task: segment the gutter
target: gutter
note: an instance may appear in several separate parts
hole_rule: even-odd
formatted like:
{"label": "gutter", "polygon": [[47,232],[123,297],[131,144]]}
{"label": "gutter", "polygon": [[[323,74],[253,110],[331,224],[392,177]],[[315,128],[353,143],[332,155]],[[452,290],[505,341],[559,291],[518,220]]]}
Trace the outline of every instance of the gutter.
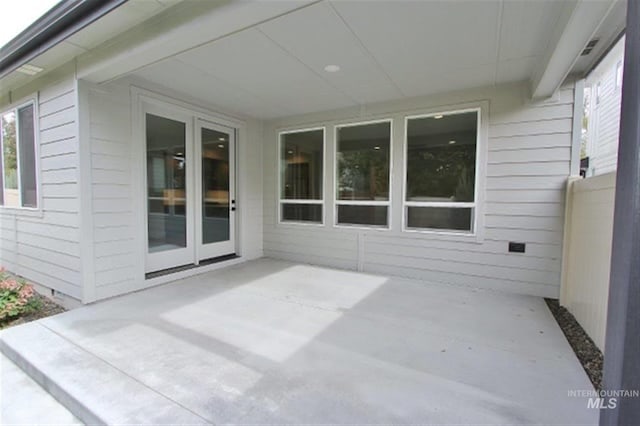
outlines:
{"label": "gutter", "polygon": [[0,80],[18,68],[61,42],[67,38],[123,4],[129,0],[62,0],[8,43],[0,49]]}

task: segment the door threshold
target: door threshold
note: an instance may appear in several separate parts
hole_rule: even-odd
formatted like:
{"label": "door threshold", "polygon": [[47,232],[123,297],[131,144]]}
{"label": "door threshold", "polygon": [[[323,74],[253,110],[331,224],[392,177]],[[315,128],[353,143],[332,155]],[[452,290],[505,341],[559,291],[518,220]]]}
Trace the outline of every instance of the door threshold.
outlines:
{"label": "door threshold", "polygon": [[207,259],[202,260],[197,264],[189,264],[170,268],[157,271],[151,272],[145,274],[145,279],[147,280],[168,275],[205,266],[230,260],[235,259],[240,257],[236,253],[230,254]]}

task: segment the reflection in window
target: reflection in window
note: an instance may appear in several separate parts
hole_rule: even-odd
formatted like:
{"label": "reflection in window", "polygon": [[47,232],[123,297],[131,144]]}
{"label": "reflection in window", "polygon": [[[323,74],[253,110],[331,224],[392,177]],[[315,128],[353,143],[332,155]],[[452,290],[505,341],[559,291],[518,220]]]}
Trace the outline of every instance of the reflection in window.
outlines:
{"label": "reflection in window", "polygon": [[442,229],[472,232],[474,219],[478,124],[479,111],[475,110],[467,112],[433,115],[425,117],[411,118],[407,120],[407,161],[405,213],[407,228],[421,228]]}
{"label": "reflection in window", "polygon": [[186,246],[186,184],[187,168],[185,159],[186,139],[186,127],[185,123],[146,113],[147,169],[148,203],[148,243],[150,252],[164,251]]}
{"label": "reflection in window", "polygon": [[38,203],[36,156],[34,117],[34,107],[32,103],[25,106],[6,112],[0,116],[0,150],[2,154],[2,160],[0,164],[0,205],[11,207],[19,207],[36,208]]}
{"label": "reflection in window", "polygon": [[322,223],[324,166],[324,129],[312,129],[300,131],[281,133],[280,138],[280,215],[281,221],[316,223]]}
{"label": "reflection in window", "polygon": [[337,186],[337,224],[377,226],[388,227],[389,186],[390,178],[391,121],[380,122],[338,127],[336,145],[337,174],[336,178]]}
{"label": "reflection in window", "polygon": [[230,163],[229,134],[206,128],[201,128],[202,150],[202,188],[203,192],[202,215],[202,240],[203,244],[225,241],[230,240],[230,176],[229,169]]}
{"label": "reflection in window", "polygon": [[16,115],[14,110],[2,116],[2,143],[3,165],[4,200],[3,201],[5,206],[16,207],[20,206],[18,187],[18,173],[16,131]]}

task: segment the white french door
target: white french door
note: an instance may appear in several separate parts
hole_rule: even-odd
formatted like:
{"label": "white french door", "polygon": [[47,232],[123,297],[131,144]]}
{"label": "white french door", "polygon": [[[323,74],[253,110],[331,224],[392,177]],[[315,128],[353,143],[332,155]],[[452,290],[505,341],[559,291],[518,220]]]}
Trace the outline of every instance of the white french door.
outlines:
{"label": "white french door", "polygon": [[224,126],[202,120],[197,120],[196,131],[196,158],[200,158],[197,164],[196,174],[199,178],[196,183],[196,203],[199,207],[196,212],[196,229],[197,261],[203,260],[235,253],[235,130]]}
{"label": "white french door", "polygon": [[146,240],[147,248],[145,271],[150,272],[197,264],[203,260],[235,253],[235,129],[198,119],[186,113],[156,105],[145,104],[143,110],[144,137],[146,149]]}

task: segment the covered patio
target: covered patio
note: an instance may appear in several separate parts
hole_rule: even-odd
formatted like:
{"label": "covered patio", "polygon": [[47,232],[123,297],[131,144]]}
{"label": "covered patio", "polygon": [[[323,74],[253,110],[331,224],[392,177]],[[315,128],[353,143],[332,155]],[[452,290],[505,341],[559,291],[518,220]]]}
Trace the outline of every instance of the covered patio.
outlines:
{"label": "covered patio", "polygon": [[569,396],[568,391],[594,389],[541,298],[331,269],[268,259],[261,259],[120,297],[4,331],[0,338],[3,351],[84,422],[108,424],[168,423],[261,424],[461,424],[597,424],[598,410],[587,408],[587,399]]}

